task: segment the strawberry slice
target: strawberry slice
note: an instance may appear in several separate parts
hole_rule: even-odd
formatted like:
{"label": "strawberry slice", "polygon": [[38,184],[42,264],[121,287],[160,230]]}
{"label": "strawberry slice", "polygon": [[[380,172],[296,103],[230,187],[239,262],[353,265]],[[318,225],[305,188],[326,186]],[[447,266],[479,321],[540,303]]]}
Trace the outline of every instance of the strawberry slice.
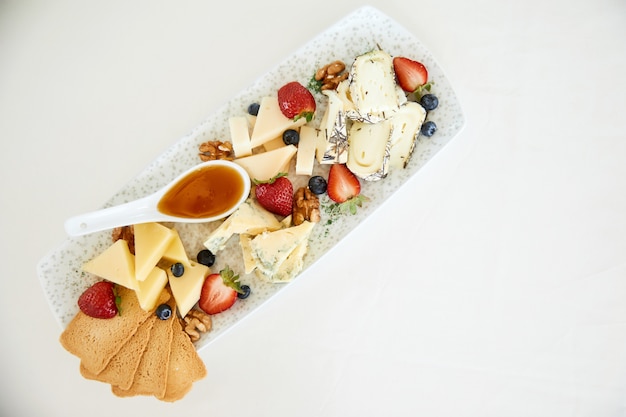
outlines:
{"label": "strawberry slice", "polygon": [[419,92],[423,88],[429,89],[428,78],[428,72],[425,66],[420,62],[404,57],[394,57],[393,64],[394,69],[399,86],[405,91],[411,93]]}
{"label": "strawberry slice", "polygon": [[330,168],[328,176],[327,187],[327,194],[330,199],[342,206],[341,211],[348,211],[353,214],[356,212],[356,208],[361,206],[366,197],[360,194],[361,190],[360,181],[352,171],[344,164],[333,164]]}
{"label": "strawberry slice", "polygon": [[282,86],[278,91],[278,102],[280,110],[284,116],[295,121],[303,117],[309,122],[313,119],[316,108],[316,102],[311,92],[301,84],[296,81],[292,81]]}
{"label": "strawberry slice", "polygon": [[270,212],[283,216],[287,216],[292,213],[294,192],[292,182],[287,178],[285,173],[280,173],[267,181],[261,181],[253,180],[256,185],[255,190],[255,195],[260,205]]}
{"label": "strawberry slice", "polygon": [[245,292],[238,280],[240,275],[235,275],[233,271],[227,266],[218,273],[214,273],[207,276],[202,286],[200,298],[198,304],[200,308],[206,313],[210,315],[217,314],[231,308],[237,299],[239,293],[244,294]]}
{"label": "strawberry slice", "polygon": [[78,306],[83,313],[93,318],[108,319],[115,317],[119,312],[118,306],[120,301],[114,290],[115,286],[112,282],[104,281],[99,281],[91,286],[81,294],[78,300]]}

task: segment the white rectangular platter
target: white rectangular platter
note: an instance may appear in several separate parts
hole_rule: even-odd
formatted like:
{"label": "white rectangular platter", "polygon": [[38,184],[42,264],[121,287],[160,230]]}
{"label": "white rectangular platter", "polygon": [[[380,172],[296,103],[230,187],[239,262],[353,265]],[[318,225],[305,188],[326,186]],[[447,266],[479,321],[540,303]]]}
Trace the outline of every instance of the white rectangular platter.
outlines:
{"label": "white rectangular platter", "polygon": [[[368,6],[356,10],[320,34],[236,96],[166,151],[110,199],[105,206],[120,204],[150,194],[166,184],[180,173],[199,163],[198,148],[200,143],[210,140],[229,140],[228,117],[245,115],[248,105],[276,92],[287,80],[296,80],[306,86],[316,69],[332,61],[341,60],[349,66],[356,56],[379,47],[393,56],[406,56],[420,61],[428,68],[430,80],[434,83],[432,91],[439,99],[439,106],[427,116],[438,125],[437,133],[429,138],[420,136],[410,162],[406,168],[392,171],[385,179],[375,182],[362,182],[362,194],[370,199],[355,214],[329,219],[322,208],[322,221],[314,228],[302,273],[294,279],[306,279],[306,270],[324,255],[399,189],[460,132],[464,124],[463,112],[452,87],[432,55],[418,39],[395,21],[374,8]],[[69,238],[40,261],[37,268],[40,281],[53,313],[62,329],[66,326],[78,310],[76,302],[79,296],[96,278],[81,271],[82,264],[100,253],[111,244],[111,232],[100,232],[91,235]],[[262,282],[252,274],[244,275],[240,249],[237,239],[232,238],[224,250],[218,253],[214,271],[228,265],[241,276],[241,282],[252,286],[252,295],[246,299],[238,301],[232,308],[213,317],[213,329],[196,342],[197,349],[203,348],[286,287],[290,283],[276,284]],[[190,258],[194,259],[210,232],[217,227],[220,221],[207,224],[176,225]],[[294,183],[294,188],[305,185],[309,177],[293,176],[293,167],[290,176]],[[322,95],[317,94],[318,114],[323,114],[325,104]],[[315,173],[325,174],[328,168],[317,166]],[[326,196],[320,199],[323,207],[331,203]]]}

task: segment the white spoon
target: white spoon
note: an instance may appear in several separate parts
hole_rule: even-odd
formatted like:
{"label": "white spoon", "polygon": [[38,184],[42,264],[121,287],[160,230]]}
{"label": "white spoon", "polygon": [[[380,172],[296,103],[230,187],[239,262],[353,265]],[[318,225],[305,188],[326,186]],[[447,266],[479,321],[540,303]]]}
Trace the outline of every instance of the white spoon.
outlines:
{"label": "white spoon", "polygon": [[223,218],[234,212],[248,197],[252,181],[244,168],[233,162],[224,160],[215,160],[198,164],[180,175],[169,184],[153,194],[128,203],[91,212],[69,218],[65,223],[65,229],[69,236],[78,236],[126,225],[161,221],[166,222],[199,223],[209,222]]}

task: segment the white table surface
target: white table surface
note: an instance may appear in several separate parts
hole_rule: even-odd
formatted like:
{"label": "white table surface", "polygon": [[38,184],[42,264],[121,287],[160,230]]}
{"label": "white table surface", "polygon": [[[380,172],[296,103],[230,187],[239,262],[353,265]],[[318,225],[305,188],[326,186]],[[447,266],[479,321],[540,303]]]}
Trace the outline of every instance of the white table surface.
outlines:
{"label": "white table surface", "polygon": [[5,1],[0,3],[0,151],[2,258],[2,336],[0,411],[1,416],[426,416],[535,417],[626,416],[626,3],[618,0],[500,1],[374,1],[368,2],[412,31],[433,53],[457,91],[467,118],[465,129],[396,195],[295,283],[201,353],[209,374],[182,400],[171,405],[148,398],[117,399],[106,385],[81,378],[77,359],[60,347],[58,326],[42,292],[35,269],[37,262],[64,239],[63,221],[71,215],[97,207],[215,109],[320,32],[363,4],[356,1],[281,2],[276,0],[220,2],[218,9],[210,1]]}

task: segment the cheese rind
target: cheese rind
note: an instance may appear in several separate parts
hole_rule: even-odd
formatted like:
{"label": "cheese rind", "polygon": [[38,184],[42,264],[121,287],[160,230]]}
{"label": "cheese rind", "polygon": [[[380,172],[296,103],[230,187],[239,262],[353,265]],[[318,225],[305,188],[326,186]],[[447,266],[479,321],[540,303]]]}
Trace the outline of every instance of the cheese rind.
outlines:
{"label": "cheese rind", "polygon": [[128,244],[125,240],[119,239],[97,256],[81,266],[84,271],[120,285],[132,290],[137,289],[137,282],[135,278],[135,260],[129,249]]}

